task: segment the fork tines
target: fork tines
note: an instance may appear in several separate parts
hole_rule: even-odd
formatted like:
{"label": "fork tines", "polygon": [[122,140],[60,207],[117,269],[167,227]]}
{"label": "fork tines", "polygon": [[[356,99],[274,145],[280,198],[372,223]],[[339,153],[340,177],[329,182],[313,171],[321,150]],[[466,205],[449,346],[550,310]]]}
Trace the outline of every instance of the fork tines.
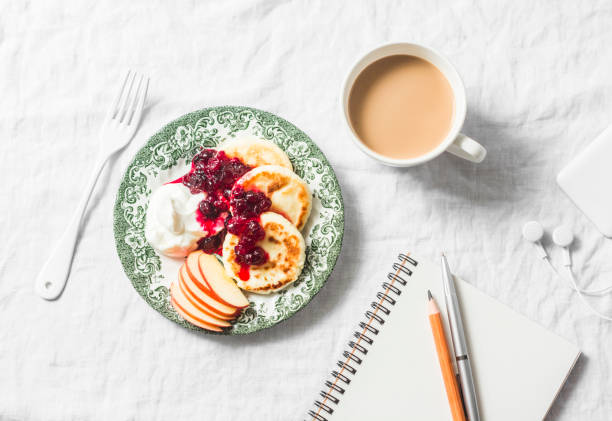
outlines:
{"label": "fork tines", "polygon": [[141,116],[149,84],[149,78],[134,71],[128,70],[125,76],[118,92],[113,102],[108,115],[107,120],[111,120],[115,123],[126,125],[137,124]]}

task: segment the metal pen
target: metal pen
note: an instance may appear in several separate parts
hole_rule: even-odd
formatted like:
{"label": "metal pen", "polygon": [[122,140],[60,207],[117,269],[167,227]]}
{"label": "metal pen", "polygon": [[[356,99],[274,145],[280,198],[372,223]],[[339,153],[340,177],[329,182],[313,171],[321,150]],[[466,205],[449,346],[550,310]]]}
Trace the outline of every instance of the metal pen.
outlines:
{"label": "metal pen", "polygon": [[470,360],[467,346],[462,318],[456,292],[454,280],[445,256],[443,253],[441,259],[444,292],[448,319],[456,362],[466,415],[469,421],[479,421],[480,419]]}

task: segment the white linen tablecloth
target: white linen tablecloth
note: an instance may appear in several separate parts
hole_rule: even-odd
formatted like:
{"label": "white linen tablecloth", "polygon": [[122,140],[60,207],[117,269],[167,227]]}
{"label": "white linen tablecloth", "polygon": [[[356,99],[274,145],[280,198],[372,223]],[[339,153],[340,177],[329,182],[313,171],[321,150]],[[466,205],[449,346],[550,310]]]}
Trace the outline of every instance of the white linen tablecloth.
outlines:
{"label": "white linen tablecloth", "polygon": [[[488,294],[578,345],[585,352],[551,411],[548,420],[612,420],[612,324],[596,319],[565,284],[554,278],[519,233],[525,220],[538,219],[549,229],[565,221],[577,232],[574,262],[583,284],[612,282],[612,247],[556,187],[555,174],[612,121],[612,6],[610,2],[430,1],[62,1],[0,1],[0,278],[0,420],[301,420],[398,251],[408,249],[432,258],[445,249],[455,272]],[[346,207],[346,228],[342,255],[326,286],[307,308],[275,328],[244,337],[211,337],[189,332],[161,317],[138,296],[123,272],[116,254],[112,229],[112,206],[121,175],[137,149],[162,125],[194,109],[223,104],[249,105],[276,113],[302,128],[319,145],[337,172]],[[368,49],[388,41],[416,41],[438,48],[455,63],[467,87],[468,115],[464,131],[486,145],[489,156],[478,166],[446,154],[419,168],[397,169],[377,164],[353,147],[339,110],[340,86],[351,64]],[[46,302],[33,294],[33,280],[74,209],[96,155],[97,133],[121,72],[130,66],[152,77],[148,106],[141,128],[129,148],[107,167],[94,194],[66,290],[57,302]],[[612,313],[612,297],[594,302]],[[561,251],[552,248],[553,260],[559,263]]]}

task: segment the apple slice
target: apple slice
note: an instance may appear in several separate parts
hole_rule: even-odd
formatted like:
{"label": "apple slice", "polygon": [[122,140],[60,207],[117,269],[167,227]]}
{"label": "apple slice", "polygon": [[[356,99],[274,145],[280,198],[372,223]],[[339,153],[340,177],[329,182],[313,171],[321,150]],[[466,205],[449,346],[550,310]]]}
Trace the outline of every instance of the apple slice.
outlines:
{"label": "apple slice", "polygon": [[197,250],[190,253],[187,258],[185,262],[186,271],[197,286],[204,291],[208,291],[208,295],[214,298],[219,299],[206,281],[200,270],[198,262],[200,254],[204,254],[202,250]]}
{"label": "apple slice", "polygon": [[203,276],[205,281],[211,289],[219,298],[225,304],[242,309],[249,306],[249,301],[231,278],[227,274],[222,264],[213,256],[205,253],[198,254],[198,261],[200,272]]}
{"label": "apple slice", "polygon": [[193,295],[192,296],[190,291],[186,288],[185,283],[179,280],[178,285],[182,293],[189,302],[200,311],[210,316],[221,320],[225,320],[229,321],[236,318],[236,314],[229,315],[225,315],[217,313],[216,311],[206,307],[197,302]]}
{"label": "apple slice", "polygon": [[183,265],[179,271],[179,286],[186,297],[191,301],[194,306],[207,313],[222,320],[231,320],[235,318],[238,311],[239,311],[236,307],[231,307],[217,301],[199,289],[193,282],[186,270],[185,265]]}
{"label": "apple slice", "polygon": [[203,275],[199,266],[199,256],[206,253],[200,250],[198,250],[189,254],[185,262],[186,270],[196,286],[206,294],[215,300],[231,307],[231,303],[225,301],[213,290],[211,286],[207,281],[204,275]]}
{"label": "apple slice", "polygon": [[218,327],[230,327],[231,325],[229,322],[213,317],[201,311],[190,302],[184,295],[180,288],[173,282],[170,288],[170,294],[176,305],[176,308],[180,309],[184,313],[189,316],[194,320],[205,325],[210,325]]}
{"label": "apple slice", "polygon": [[176,302],[172,297],[171,299],[171,303],[174,308],[179,315],[184,319],[190,323],[194,325],[202,328],[208,330],[216,332],[222,332],[222,329],[216,326],[205,323],[193,317],[184,311]]}

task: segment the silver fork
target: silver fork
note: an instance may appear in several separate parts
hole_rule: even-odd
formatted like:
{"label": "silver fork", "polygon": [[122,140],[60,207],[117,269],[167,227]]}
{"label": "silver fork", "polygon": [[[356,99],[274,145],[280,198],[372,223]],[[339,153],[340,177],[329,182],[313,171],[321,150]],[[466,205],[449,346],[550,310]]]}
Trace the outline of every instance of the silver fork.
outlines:
{"label": "silver fork", "polygon": [[51,300],[57,298],[62,293],[68,277],[83,216],[94,187],[103,168],[111,156],[123,148],[131,141],[140,122],[149,83],[149,78],[128,70],[123,80],[118,93],[107,115],[99,133],[100,148],[97,161],[84,193],[72,217],[71,221],[48,259],[42,268],[35,282],[35,292],[44,299]]}

